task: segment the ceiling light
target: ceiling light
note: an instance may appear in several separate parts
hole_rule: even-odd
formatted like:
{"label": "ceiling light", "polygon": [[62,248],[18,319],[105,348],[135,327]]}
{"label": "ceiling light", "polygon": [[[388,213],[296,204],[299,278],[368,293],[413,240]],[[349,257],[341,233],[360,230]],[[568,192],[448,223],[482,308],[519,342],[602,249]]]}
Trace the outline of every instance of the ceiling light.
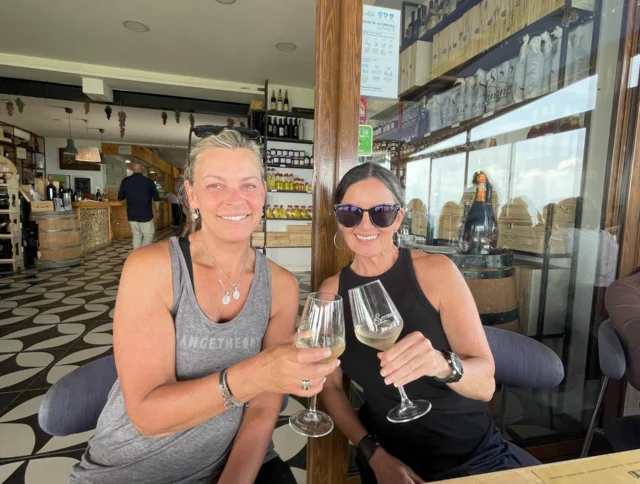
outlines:
{"label": "ceiling light", "polygon": [[70,108],[65,108],[65,112],[68,114],[69,120],[69,137],[67,140],[67,145],[63,149],[63,153],[66,154],[77,155],[78,151],[75,146],[74,141],[71,137],[71,122],[70,117],[74,110]]}
{"label": "ceiling light", "polygon": [[131,161],[127,159],[126,161],[125,159],[125,163],[131,163]]}
{"label": "ceiling light", "polygon": [[234,4],[236,0],[216,0],[217,2],[221,4],[228,5]]}
{"label": "ceiling light", "polygon": [[[78,153],[76,156],[76,161],[86,162],[93,163],[99,163],[102,161],[100,151],[97,147],[89,146],[82,146],[78,149]],[[87,133],[87,139],[89,138],[88,127],[88,120],[84,119],[83,121],[85,122]],[[102,132],[105,130],[99,130]]]}
{"label": "ceiling light", "polygon": [[129,30],[139,33],[146,33],[150,31],[150,28],[146,25],[142,23],[135,21],[129,20],[123,22],[123,26]]}
{"label": "ceiling light", "polygon": [[275,47],[279,50],[283,52],[291,52],[295,50],[296,50],[297,46],[293,43],[289,42],[278,42]]}

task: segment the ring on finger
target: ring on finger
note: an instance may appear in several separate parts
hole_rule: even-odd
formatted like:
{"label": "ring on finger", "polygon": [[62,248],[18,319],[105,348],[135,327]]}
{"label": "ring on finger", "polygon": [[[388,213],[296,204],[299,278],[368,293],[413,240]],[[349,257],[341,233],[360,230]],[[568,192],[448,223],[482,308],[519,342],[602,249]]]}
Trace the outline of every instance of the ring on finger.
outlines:
{"label": "ring on finger", "polygon": [[301,383],[301,386],[303,391],[307,391],[310,390],[311,386],[311,381],[307,379],[303,379]]}

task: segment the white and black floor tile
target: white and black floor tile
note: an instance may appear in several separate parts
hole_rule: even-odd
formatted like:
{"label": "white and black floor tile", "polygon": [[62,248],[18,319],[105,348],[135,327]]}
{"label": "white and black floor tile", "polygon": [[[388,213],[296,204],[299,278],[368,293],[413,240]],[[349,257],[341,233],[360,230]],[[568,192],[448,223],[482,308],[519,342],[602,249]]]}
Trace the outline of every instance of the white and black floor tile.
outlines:
{"label": "white and black floor tile", "polygon": [[[45,270],[31,269],[18,274],[0,274],[0,483],[66,483],[72,466],[80,460],[92,431],[65,437],[51,437],[39,428],[37,415],[40,404],[48,389],[58,380],[81,365],[112,353],[113,315],[119,280],[123,265],[131,250],[131,240],[118,240],[101,251],[85,256],[80,266]],[[306,482],[306,439],[295,433],[288,425],[288,416],[307,404],[291,398],[288,405],[279,418],[273,436],[276,451],[289,463],[299,483]],[[296,273],[300,288],[300,313],[310,289],[310,273]],[[158,240],[174,235],[175,231],[167,230],[155,234]]]}

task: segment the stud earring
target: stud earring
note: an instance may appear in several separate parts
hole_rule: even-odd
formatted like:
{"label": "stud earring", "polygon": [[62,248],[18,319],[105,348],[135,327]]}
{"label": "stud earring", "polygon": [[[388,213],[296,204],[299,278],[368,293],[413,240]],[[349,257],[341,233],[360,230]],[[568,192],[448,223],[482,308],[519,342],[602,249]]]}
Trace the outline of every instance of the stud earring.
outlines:
{"label": "stud earring", "polygon": [[199,209],[196,208],[191,214],[191,217],[193,221],[197,221],[200,216],[200,212]]}

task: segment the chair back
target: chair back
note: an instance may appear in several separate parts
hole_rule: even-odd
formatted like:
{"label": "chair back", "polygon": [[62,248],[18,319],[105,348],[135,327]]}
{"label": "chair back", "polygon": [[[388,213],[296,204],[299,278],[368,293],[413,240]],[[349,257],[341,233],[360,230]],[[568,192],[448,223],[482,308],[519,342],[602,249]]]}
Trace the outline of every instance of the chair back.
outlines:
{"label": "chair back", "polygon": [[598,345],[600,369],[605,376],[615,380],[621,379],[624,375],[627,367],[625,354],[623,345],[615,329],[609,319],[602,322],[598,331]]}
{"label": "chair back", "polygon": [[57,382],[48,390],[41,405],[38,417],[41,428],[50,435],[63,436],[95,429],[99,417],[107,401],[109,393],[117,378],[114,356],[110,355],[90,362],[72,371]]}
{"label": "chair back", "polygon": [[506,385],[510,387],[543,388],[552,388],[560,384],[564,377],[564,369],[561,360],[556,353],[546,346],[534,339],[518,333],[488,326],[484,326],[485,333],[495,361],[495,379],[497,385]]}

